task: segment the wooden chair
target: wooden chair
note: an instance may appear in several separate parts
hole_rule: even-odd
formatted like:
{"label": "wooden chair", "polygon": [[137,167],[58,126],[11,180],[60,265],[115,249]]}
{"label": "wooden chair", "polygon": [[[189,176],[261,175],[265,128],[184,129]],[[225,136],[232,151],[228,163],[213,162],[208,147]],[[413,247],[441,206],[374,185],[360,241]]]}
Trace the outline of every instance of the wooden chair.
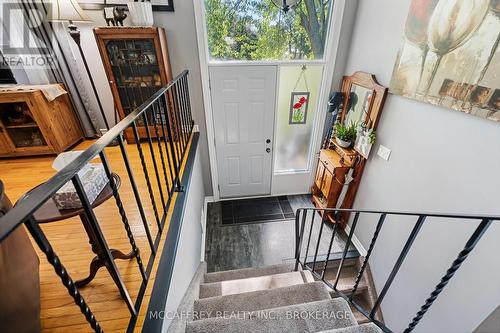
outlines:
{"label": "wooden chair", "polygon": [[[23,226],[20,226],[15,230],[5,239],[0,244],[0,320],[1,332],[41,332],[40,317],[40,291],[39,268],[39,259]],[[4,215],[12,208],[12,204],[4,192],[4,185],[0,180],[0,217]]]}

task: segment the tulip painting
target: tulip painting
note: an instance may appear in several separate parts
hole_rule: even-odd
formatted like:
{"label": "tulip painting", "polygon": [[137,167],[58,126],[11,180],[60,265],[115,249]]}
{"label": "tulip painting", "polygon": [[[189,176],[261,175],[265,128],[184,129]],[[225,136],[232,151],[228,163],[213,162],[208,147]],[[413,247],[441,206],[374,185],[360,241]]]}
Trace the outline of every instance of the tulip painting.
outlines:
{"label": "tulip painting", "polygon": [[289,125],[296,124],[306,124],[307,117],[307,113],[310,93],[308,92],[292,92],[291,96],[291,100],[289,118]]}
{"label": "tulip painting", "polygon": [[422,62],[419,78],[419,84],[421,79],[426,58],[429,51],[429,46],[427,42],[428,30],[429,22],[433,12],[437,4],[438,0],[412,0],[408,16],[405,27],[405,36],[408,41],[419,47],[422,51],[421,64]]}
{"label": "tulip painting", "polygon": [[[404,41],[396,60],[391,82],[391,92],[419,100],[451,108],[495,121],[500,121],[500,110],[490,100],[500,88],[500,82],[497,74],[500,66],[500,55],[498,51],[500,32],[499,0],[412,0],[404,31]],[[482,99],[475,98],[480,91]]]}

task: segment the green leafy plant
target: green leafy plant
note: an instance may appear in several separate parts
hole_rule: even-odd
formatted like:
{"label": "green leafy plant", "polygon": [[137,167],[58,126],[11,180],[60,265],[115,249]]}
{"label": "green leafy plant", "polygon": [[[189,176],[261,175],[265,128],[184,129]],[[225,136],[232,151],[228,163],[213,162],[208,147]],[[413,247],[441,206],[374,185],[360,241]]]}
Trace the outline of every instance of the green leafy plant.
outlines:
{"label": "green leafy plant", "polygon": [[372,129],[370,129],[368,135],[369,142],[370,144],[374,144],[376,140],[377,134],[376,136],[376,131]]}
{"label": "green leafy plant", "polygon": [[335,133],[337,137],[341,140],[348,142],[354,142],[356,138],[358,129],[358,124],[352,121],[347,125],[341,123],[337,123],[335,126]]}

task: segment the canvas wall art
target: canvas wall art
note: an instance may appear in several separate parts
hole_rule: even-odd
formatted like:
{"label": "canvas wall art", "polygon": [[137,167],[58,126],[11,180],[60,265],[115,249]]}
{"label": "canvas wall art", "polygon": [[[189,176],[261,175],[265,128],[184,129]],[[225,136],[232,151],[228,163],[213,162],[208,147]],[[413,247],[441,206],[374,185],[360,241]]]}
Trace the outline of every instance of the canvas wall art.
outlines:
{"label": "canvas wall art", "polygon": [[394,67],[390,87],[392,93],[460,111],[491,120],[500,122],[500,54],[498,47],[500,36],[500,0],[412,0],[404,31],[404,39]]}

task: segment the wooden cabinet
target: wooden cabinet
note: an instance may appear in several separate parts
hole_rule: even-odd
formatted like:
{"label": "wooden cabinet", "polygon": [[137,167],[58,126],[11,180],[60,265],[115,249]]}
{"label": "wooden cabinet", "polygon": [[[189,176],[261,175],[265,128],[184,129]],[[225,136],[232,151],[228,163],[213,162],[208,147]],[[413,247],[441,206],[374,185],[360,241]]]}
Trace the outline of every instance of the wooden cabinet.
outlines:
{"label": "wooden cabinet", "polygon": [[13,91],[0,91],[0,157],[7,157],[29,155],[58,154],[76,143],[83,138],[81,129],[67,94],[62,95],[51,101],[47,100],[40,89],[23,86],[23,90]]}
{"label": "wooden cabinet", "polygon": [[[172,79],[172,75],[165,32],[163,28],[155,27],[103,27],[94,29],[95,36],[114,99],[120,120],[138,107],[163,86],[167,85]],[[141,138],[146,138],[146,130],[144,120],[138,119],[138,131]],[[148,113],[148,122],[151,136],[155,135],[153,124],[152,113]],[[128,142],[134,142],[133,130],[129,128],[125,133]]]}
{"label": "wooden cabinet", "polygon": [[[344,185],[346,176],[351,166],[335,151],[330,149],[322,149],[319,155],[319,159],[314,184],[312,190],[312,202],[319,208],[335,208]],[[329,219],[333,221],[333,216],[328,216]]]}

